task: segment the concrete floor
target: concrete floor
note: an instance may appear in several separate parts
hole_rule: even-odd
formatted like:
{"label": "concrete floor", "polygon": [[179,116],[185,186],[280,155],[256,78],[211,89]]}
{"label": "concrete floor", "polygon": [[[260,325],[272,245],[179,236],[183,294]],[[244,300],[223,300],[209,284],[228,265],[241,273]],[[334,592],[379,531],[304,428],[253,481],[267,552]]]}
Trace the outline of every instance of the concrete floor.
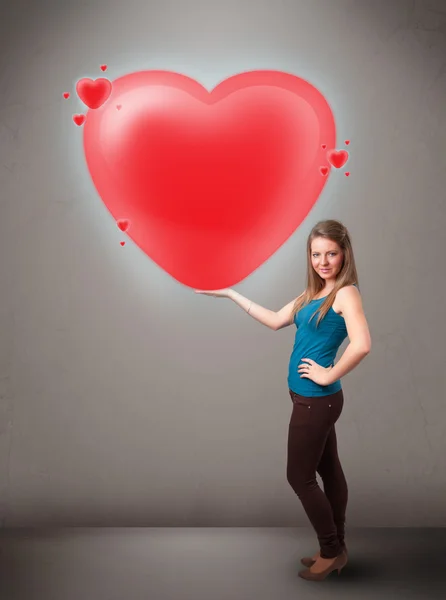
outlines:
{"label": "concrete floor", "polygon": [[248,600],[252,599],[291,600],[311,598],[350,599],[413,599],[433,600],[446,598],[446,529],[348,529],[346,539],[349,552],[349,562],[340,575],[334,572],[324,582],[307,582],[298,577],[298,571],[305,568],[300,563],[300,557],[313,554],[318,550],[314,533],[308,528],[69,528],[65,529],[0,529],[0,600]]}

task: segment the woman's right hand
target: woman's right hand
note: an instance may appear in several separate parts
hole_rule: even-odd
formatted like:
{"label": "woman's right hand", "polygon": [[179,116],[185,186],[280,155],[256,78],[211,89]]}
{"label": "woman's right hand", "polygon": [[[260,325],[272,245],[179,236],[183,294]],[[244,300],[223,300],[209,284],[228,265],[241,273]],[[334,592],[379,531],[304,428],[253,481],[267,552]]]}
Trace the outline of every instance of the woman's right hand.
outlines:
{"label": "woman's right hand", "polygon": [[217,297],[223,297],[229,298],[230,296],[231,289],[229,288],[224,288],[224,289],[208,291],[202,290],[193,290],[198,294],[202,294]]}

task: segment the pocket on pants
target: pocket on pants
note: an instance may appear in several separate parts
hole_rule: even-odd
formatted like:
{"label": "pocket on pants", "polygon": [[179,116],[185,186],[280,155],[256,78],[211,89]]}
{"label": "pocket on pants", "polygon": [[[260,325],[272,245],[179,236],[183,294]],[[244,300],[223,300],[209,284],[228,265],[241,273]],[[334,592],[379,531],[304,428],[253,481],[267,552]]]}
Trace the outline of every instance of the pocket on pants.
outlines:
{"label": "pocket on pants", "polygon": [[293,400],[293,411],[291,419],[291,425],[305,425],[309,423],[312,417],[313,408],[311,401],[303,397],[295,397]]}

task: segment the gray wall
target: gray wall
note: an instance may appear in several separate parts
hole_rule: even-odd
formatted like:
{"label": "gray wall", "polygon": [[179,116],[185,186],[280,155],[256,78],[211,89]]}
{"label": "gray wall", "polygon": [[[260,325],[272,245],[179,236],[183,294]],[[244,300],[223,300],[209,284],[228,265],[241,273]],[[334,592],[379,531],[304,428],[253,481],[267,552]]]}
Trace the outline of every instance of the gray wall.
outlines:
{"label": "gray wall", "polygon": [[[316,206],[293,236],[266,263],[233,289],[276,311],[305,289],[305,238],[318,219],[337,218],[349,228],[353,240],[365,310],[373,340],[372,352],[359,367],[343,379],[345,409],[337,425],[339,450],[349,485],[348,526],[446,526],[445,243],[446,211],[444,180],[446,172],[446,7],[442,1],[342,0],[113,1],[32,3],[10,5],[1,18],[0,143],[1,220],[0,225],[0,518],[3,526],[56,524],[185,526],[204,525],[308,525],[307,517],[286,480],[286,442],[291,406],[286,379],[295,328],[274,332],[257,323],[229,300],[199,296],[167,275],[132,243],[120,247],[122,236],[93,187],[83,157],[81,132],[70,119],[84,108],[73,91],[79,77],[100,77],[99,64],[106,62],[111,80],[136,69],[167,69],[185,73],[211,88],[231,74],[253,69],[279,69],[306,78],[327,97],[337,121],[338,145],[351,138],[350,179],[333,172]],[[60,96],[67,88],[73,95],[67,102]]]}

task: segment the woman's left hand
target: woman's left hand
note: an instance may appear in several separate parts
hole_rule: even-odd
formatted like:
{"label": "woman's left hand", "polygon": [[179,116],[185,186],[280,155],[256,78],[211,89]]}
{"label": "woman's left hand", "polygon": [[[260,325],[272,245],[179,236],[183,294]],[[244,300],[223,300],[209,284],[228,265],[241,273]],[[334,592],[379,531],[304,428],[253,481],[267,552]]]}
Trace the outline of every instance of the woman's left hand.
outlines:
{"label": "woman's left hand", "polygon": [[313,359],[303,358],[300,360],[305,361],[305,364],[301,363],[298,367],[298,372],[300,373],[300,377],[310,379],[316,383],[320,385],[324,386],[328,385],[328,376],[329,372],[334,367],[331,365],[326,368],[316,363]]}

